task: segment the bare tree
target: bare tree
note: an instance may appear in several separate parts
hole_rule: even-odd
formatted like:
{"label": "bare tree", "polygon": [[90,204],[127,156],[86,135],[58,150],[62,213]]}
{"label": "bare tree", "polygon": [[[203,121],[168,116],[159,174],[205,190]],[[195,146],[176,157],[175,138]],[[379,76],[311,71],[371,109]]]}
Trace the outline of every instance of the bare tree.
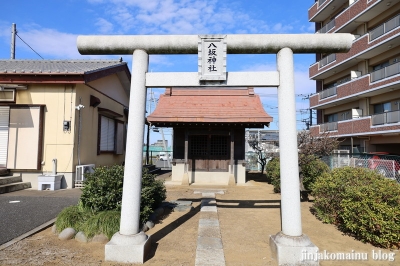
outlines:
{"label": "bare tree", "polygon": [[256,139],[252,138],[248,140],[248,142],[249,146],[254,150],[257,155],[257,160],[258,162],[261,166],[261,174],[263,174],[265,167],[267,163],[267,159],[268,159],[265,153],[264,148],[260,142]]}
{"label": "bare tree", "polygon": [[320,158],[330,155],[338,147],[339,143],[338,139],[334,137],[330,137],[328,132],[321,134],[317,137],[312,136],[309,131],[304,130],[298,133],[298,139],[299,159],[299,163],[300,167],[307,164],[311,160],[316,157]]}

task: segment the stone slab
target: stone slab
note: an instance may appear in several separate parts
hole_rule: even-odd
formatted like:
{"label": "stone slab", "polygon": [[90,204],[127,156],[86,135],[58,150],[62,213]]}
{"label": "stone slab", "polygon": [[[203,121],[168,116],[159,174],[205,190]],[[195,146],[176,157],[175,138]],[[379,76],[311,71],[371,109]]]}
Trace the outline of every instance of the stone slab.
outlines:
{"label": "stone slab", "polygon": [[197,250],[212,249],[223,249],[222,241],[221,238],[213,237],[198,237],[197,242]]}
{"label": "stone slab", "polygon": [[201,207],[201,212],[215,212],[216,214],[217,210],[217,207],[215,206],[205,206]]}
{"label": "stone slab", "polygon": [[221,238],[220,228],[217,226],[203,226],[198,228],[198,237],[208,237]]}
{"label": "stone slab", "polygon": [[194,194],[212,193],[217,194],[223,194],[221,195],[225,194],[225,190],[219,189],[196,189],[195,191],[194,189]]}
{"label": "stone slab", "polygon": [[217,219],[218,221],[218,213],[216,212],[199,212],[200,214],[199,218],[202,219]]}
{"label": "stone slab", "polygon": [[209,227],[212,226],[219,227],[219,221],[216,219],[199,219],[199,227],[203,227],[205,226]]}
{"label": "stone slab", "polygon": [[211,198],[215,199],[215,193],[205,192],[207,193],[202,193],[202,198]]}
{"label": "stone slab", "polygon": [[178,200],[176,201],[172,201],[169,203],[175,204],[181,206],[190,206],[192,205],[192,201],[184,201]]}
{"label": "stone slab", "polygon": [[196,254],[195,265],[198,266],[210,265],[217,266],[225,266],[225,262],[224,253],[222,249],[203,249],[205,250],[198,249],[197,251],[196,249]]}
{"label": "stone slab", "polygon": [[191,206],[175,206],[173,210],[177,212],[188,212],[192,210],[194,208]]}

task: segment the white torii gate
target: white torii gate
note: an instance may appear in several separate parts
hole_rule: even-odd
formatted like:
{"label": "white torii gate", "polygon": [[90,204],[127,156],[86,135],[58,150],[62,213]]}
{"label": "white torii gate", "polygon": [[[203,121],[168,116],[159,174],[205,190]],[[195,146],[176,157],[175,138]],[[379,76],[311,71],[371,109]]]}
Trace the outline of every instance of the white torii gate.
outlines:
{"label": "white torii gate", "polygon": [[[270,246],[277,258],[280,265],[304,265],[302,253],[318,253],[318,248],[312,244],[308,237],[302,233],[299,182],[295,101],[294,78],[293,53],[337,53],[350,51],[354,38],[352,34],[250,34],[226,35],[227,54],[262,54],[273,53],[277,54],[277,71],[265,72],[234,72],[226,73],[226,81],[218,82],[218,86],[278,87],[279,132],[281,176],[281,211],[282,227],[280,232],[270,238]],[[92,55],[133,54],[133,60],[127,138],[120,231],[116,233],[105,247],[105,259],[111,261],[142,263],[151,244],[149,237],[141,230],[139,225],[142,169],[142,146],[144,134],[146,91],[148,87],[198,86],[207,85],[216,86],[215,82],[208,83],[200,80],[197,72],[164,73],[148,73],[148,54],[198,54],[198,35],[111,35],[107,36],[79,36],[77,40],[78,49],[81,54]],[[319,264],[310,260],[309,265]]]}

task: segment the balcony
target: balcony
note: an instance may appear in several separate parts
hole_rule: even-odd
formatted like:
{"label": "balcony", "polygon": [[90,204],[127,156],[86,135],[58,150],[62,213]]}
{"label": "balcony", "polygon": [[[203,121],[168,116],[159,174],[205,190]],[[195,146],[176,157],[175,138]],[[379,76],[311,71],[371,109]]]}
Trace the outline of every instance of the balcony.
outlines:
{"label": "balcony", "polygon": [[[330,88],[327,90],[320,91],[318,94],[315,94],[310,97],[310,108],[315,109],[323,109],[335,106],[335,105],[342,104],[353,101],[361,97],[371,97],[380,94],[386,93],[399,88],[400,80],[400,71],[398,73],[383,79],[372,82],[372,73],[351,80],[347,82],[337,85],[336,89]],[[397,63],[392,65],[398,65]]]}
{"label": "balcony", "polygon": [[335,86],[324,90],[319,93],[319,98],[320,100],[325,98],[330,97],[337,94],[337,86]]}
{"label": "balcony", "polygon": [[335,19],[332,20],[319,30],[318,29],[317,33],[326,33],[330,31],[331,29],[335,27]]}
{"label": "balcony", "polygon": [[396,75],[400,73],[400,62],[396,62],[398,63],[393,64],[378,70],[371,72],[371,82],[374,82],[391,76]]}
{"label": "balcony", "polygon": [[311,79],[324,79],[332,75],[334,70],[337,73],[356,65],[360,62],[367,60],[380,54],[390,49],[396,49],[400,44],[400,25],[371,41],[369,39],[369,33],[366,34],[354,41],[352,47],[348,53],[340,53],[323,58],[309,67],[309,75]]}
{"label": "balcony", "polygon": [[[309,8],[308,12],[308,16],[310,23],[311,21],[318,22],[323,21],[327,19],[332,13],[332,9],[333,10],[337,7],[339,7],[350,1],[348,0],[318,0]],[[368,1],[366,0],[358,0],[361,1]]]}
{"label": "balcony", "polygon": [[319,66],[320,68],[325,66],[335,61],[336,59],[336,54],[331,54],[323,58],[319,61]]}
{"label": "balcony", "polygon": [[400,14],[393,18],[377,27],[369,32],[369,36],[371,42],[372,41],[390,31],[400,26]]}
{"label": "balcony", "polygon": [[334,125],[329,125],[330,123],[323,124],[312,126],[310,129],[312,135],[317,137],[325,132],[330,132],[330,136],[343,137],[349,136],[364,135],[384,135],[385,133],[389,133],[400,132],[400,124],[385,124],[377,126],[372,125],[372,117],[370,116],[363,117],[347,120],[335,122],[337,125],[336,131],[334,128]]}
{"label": "balcony", "polygon": [[333,131],[337,131],[338,127],[338,122],[330,122],[328,123],[320,124],[320,131],[323,132]]}
{"label": "balcony", "polygon": [[397,111],[385,112],[386,113],[376,114],[372,115],[372,124],[373,126],[380,125],[395,123],[399,123],[400,121],[400,112],[398,109]]}

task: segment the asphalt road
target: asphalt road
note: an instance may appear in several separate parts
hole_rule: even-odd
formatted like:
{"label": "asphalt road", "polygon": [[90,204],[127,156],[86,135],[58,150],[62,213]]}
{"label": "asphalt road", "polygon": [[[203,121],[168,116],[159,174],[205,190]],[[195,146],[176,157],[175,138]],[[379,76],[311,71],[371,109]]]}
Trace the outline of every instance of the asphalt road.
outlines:
{"label": "asphalt road", "polygon": [[71,189],[49,191],[25,190],[2,194],[0,194],[0,245],[12,240],[17,237],[22,235],[39,226],[55,218],[62,209],[68,206],[77,204],[81,193],[79,188]]}

